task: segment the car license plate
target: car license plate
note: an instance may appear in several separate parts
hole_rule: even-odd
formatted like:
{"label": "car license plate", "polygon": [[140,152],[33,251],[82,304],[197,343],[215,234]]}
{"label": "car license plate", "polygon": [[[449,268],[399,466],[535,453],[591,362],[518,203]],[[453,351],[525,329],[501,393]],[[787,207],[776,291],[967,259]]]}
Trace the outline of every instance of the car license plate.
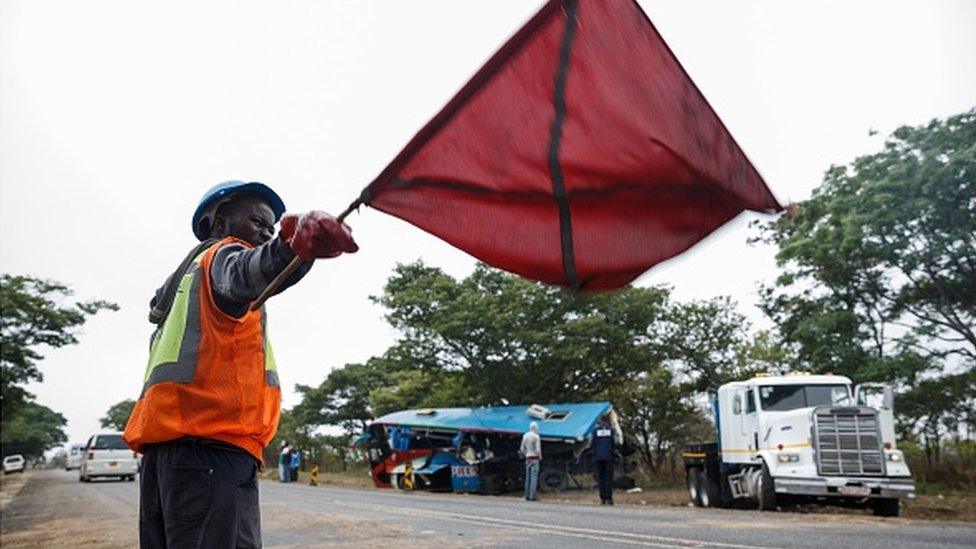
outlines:
{"label": "car license plate", "polygon": [[109,467],[116,467],[118,466],[118,462],[116,461],[110,461],[108,464]]}
{"label": "car license plate", "polygon": [[870,495],[871,491],[869,487],[865,486],[843,486],[839,487],[840,494],[855,496],[865,496]]}

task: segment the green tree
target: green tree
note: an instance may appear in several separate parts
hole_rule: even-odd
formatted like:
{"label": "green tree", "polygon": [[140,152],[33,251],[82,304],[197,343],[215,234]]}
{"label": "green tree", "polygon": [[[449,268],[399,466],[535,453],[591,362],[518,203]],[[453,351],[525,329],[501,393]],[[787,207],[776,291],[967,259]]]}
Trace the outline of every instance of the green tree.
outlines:
{"label": "green tree", "polygon": [[135,401],[131,399],[126,399],[111,406],[107,411],[105,416],[99,419],[102,428],[110,428],[119,431],[124,430],[130,416],[135,405]]}
{"label": "green tree", "polygon": [[402,337],[385,357],[412,369],[440,374],[461,373],[459,386],[455,386],[457,404],[483,404],[545,402],[561,400],[585,400],[607,394],[619,381],[652,360],[654,351],[647,328],[664,313],[668,292],[666,288],[628,289],[620,292],[590,296],[572,294],[479,265],[470,276],[459,282],[439,270],[419,263],[399,265],[376,301],[388,309],[386,318]]}
{"label": "green tree", "polygon": [[60,469],[65,467],[67,462],[67,453],[64,449],[60,450],[48,461],[47,466],[51,468]]}
{"label": "green tree", "polygon": [[278,464],[278,455],[282,442],[287,442],[293,445],[300,453],[302,457],[301,467],[305,468],[308,462],[319,462],[322,445],[317,438],[316,431],[318,426],[309,422],[302,417],[300,412],[294,409],[282,411],[277,431],[273,440],[264,450],[265,463]]}
{"label": "green tree", "polygon": [[685,386],[676,382],[674,374],[664,366],[645,372],[626,382],[614,403],[620,417],[622,430],[634,444],[643,462],[653,474],[659,474],[667,461],[672,460],[683,445],[688,442],[707,440],[713,436],[709,423],[694,400],[694,394]]}
{"label": "green tree", "polygon": [[344,472],[347,470],[351,447],[352,440],[350,436],[346,435],[321,435],[319,439],[322,447],[334,456],[339,463],[340,470]]}
{"label": "green tree", "polygon": [[370,395],[373,390],[395,383],[390,377],[394,370],[389,362],[381,358],[372,358],[364,364],[349,364],[331,371],[323,382],[317,387],[299,385],[295,387],[302,396],[301,402],[291,410],[299,422],[311,425],[333,425],[340,426],[348,433],[362,432],[375,415],[370,406]]}
{"label": "green tree", "polygon": [[763,308],[776,324],[785,343],[796,352],[799,367],[810,371],[846,374],[858,381],[892,381],[903,388],[899,411],[904,425],[935,439],[948,430],[960,402],[934,395],[952,393],[966,407],[974,407],[970,388],[956,386],[973,383],[970,373],[976,363],[976,109],[919,127],[902,127],[895,131],[880,152],[859,157],[848,166],[832,166],[810,199],[797,204],[794,212],[764,226],[760,239],[778,246],[777,260],[783,271],[773,286],[763,289]]}
{"label": "green tree", "polygon": [[470,394],[464,383],[463,372],[442,372],[427,370],[397,370],[390,374],[391,385],[378,387],[370,392],[370,408],[376,417],[404,409],[439,407],[453,407],[483,400]]}
{"label": "green tree", "polygon": [[18,408],[25,405],[32,397],[23,386],[30,382],[44,380],[37,363],[44,358],[39,352],[43,347],[57,348],[78,343],[77,332],[90,316],[103,309],[118,310],[117,305],[104,301],[87,301],[64,305],[64,301],[72,295],[72,291],[65,285],[52,281],[26,276],[0,274],[0,388],[2,392],[2,413],[4,421]]}
{"label": "green tree", "polygon": [[691,379],[691,387],[699,392],[717,389],[721,384],[751,376],[755,370],[749,360],[749,352],[758,350],[757,345],[762,344],[751,339],[749,322],[736,309],[736,304],[726,296],[712,299],[685,303],[670,303],[662,321],[651,326],[658,354],[668,360],[677,371],[681,371]]}
{"label": "green tree", "polygon": [[4,454],[20,453],[29,458],[41,458],[45,451],[67,441],[67,437],[64,430],[67,423],[66,419],[60,414],[33,401],[27,401],[17,407],[11,415],[4,417],[2,432],[0,436]]}

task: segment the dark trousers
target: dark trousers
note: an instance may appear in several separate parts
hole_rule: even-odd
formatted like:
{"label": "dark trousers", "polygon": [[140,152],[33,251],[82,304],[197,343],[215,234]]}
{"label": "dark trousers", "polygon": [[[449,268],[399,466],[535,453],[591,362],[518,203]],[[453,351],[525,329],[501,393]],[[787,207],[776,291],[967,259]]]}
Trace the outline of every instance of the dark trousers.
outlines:
{"label": "dark trousers", "polygon": [[613,495],[614,469],[613,471],[614,462],[611,460],[597,460],[596,464],[597,482],[600,495],[601,501],[612,501]]}
{"label": "dark trousers", "polygon": [[182,440],[148,446],[143,457],[140,481],[140,547],[145,548],[261,548],[260,515],[257,474],[259,462],[246,452],[199,440]]}

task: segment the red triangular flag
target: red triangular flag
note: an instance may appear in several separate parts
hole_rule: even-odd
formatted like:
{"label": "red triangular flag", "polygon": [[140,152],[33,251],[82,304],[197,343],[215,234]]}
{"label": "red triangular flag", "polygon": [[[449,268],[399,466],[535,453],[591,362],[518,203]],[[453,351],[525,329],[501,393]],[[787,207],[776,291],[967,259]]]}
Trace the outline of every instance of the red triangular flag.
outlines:
{"label": "red triangular flag", "polygon": [[363,193],[362,202],[414,224],[491,265],[541,281],[586,291],[622,287],[657,263],[680,253],[744,210],[776,211],[782,208],[635,1],[622,0],[553,0],[520,29],[422,130]]}

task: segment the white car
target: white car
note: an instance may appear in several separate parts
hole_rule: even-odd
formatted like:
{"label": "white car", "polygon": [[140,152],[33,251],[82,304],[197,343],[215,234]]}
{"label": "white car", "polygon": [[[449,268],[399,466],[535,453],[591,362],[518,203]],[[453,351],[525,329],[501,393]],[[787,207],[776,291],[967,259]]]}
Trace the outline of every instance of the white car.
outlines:
{"label": "white car", "polygon": [[71,444],[68,449],[66,457],[65,470],[69,471],[73,469],[79,469],[83,461],[85,453],[85,444]]}
{"label": "white car", "polygon": [[138,456],[123,441],[121,433],[103,433],[94,435],[90,438],[84,449],[82,462],[79,471],[79,481],[88,482],[97,477],[114,477],[124,480],[133,481],[138,471]]}
{"label": "white car", "polygon": [[3,470],[4,474],[7,474],[15,472],[23,473],[25,468],[25,460],[23,456],[19,454],[14,454],[3,457]]}

